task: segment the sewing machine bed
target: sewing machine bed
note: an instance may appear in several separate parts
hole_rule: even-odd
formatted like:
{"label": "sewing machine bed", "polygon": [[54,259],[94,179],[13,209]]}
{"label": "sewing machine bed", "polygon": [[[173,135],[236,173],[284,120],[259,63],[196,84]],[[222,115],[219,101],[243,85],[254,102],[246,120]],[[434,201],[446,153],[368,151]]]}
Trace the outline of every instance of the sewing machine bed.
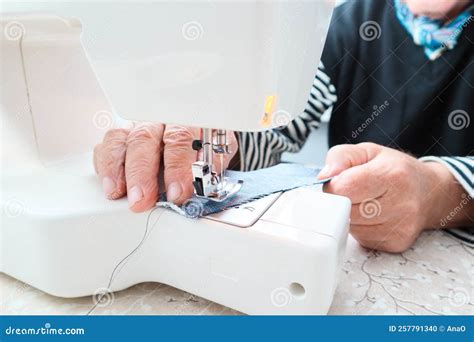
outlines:
{"label": "sewing machine bed", "polygon": [[86,155],[51,167],[22,172],[18,170],[7,175],[2,200],[3,213],[0,240],[2,251],[0,271],[53,295],[61,297],[77,297],[124,289],[140,282],[153,281],[167,284],[248,314],[325,314],[330,306],[335,289],[347,238],[350,203],[348,199],[323,193],[317,187],[296,189],[282,194],[275,194],[246,205],[196,220],[183,217],[173,211],[162,208],[140,214],[129,212],[126,199],[111,202],[105,198],[91,164],[91,154]]}
{"label": "sewing machine bed", "polygon": [[[323,193],[314,188],[299,188],[194,221],[164,208],[141,214],[130,213],[126,199],[111,202],[105,198],[92,166],[91,152],[109,128],[120,127],[123,119],[181,124],[188,126],[253,131],[278,127],[303,111],[322,50],[333,6],[327,2],[282,1],[258,3],[237,2],[230,4],[158,2],[144,6],[138,3],[95,5],[93,11],[90,4],[41,4],[18,9],[13,1],[0,20],[1,31],[18,32],[17,38],[2,34],[2,104],[1,109],[2,139],[9,144],[2,151],[2,210],[0,271],[56,296],[75,297],[120,290],[144,281],[155,281],[167,284],[248,314],[322,314],[327,312],[333,296],[347,237],[351,205],[348,199]],[[198,12],[199,24],[206,28],[203,39],[189,40],[185,28]],[[128,18],[140,18],[140,25],[123,25],[125,12]],[[244,16],[250,25],[239,25]],[[120,34],[125,26],[128,34]]]}

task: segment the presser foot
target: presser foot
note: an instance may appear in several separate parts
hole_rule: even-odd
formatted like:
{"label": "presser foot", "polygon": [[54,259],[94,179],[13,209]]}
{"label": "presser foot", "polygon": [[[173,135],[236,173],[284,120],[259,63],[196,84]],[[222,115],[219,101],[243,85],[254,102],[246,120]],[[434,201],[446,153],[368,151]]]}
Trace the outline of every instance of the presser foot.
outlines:
{"label": "presser foot", "polygon": [[236,194],[241,188],[243,184],[243,180],[235,180],[225,177],[224,177],[216,190],[207,196],[201,196],[196,194],[197,197],[202,198],[208,199],[217,202],[222,202],[230,198]]}

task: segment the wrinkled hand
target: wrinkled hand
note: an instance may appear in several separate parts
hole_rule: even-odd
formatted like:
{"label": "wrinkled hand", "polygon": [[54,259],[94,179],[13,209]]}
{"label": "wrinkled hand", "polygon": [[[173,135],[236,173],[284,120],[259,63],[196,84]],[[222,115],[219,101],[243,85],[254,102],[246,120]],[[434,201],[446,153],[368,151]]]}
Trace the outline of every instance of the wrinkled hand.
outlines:
{"label": "wrinkled hand", "polygon": [[[199,154],[191,148],[193,140],[200,138],[200,129],[174,125],[165,125],[157,123],[140,123],[131,128],[112,129],[105,134],[103,142],[94,148],[94,166],[97,174],[102,181],[103,189],[107,197],[113,201],[127,195],[130,209],[136,212],[141,212],[154,207],[159,195],[164,189],[159,189],[158,179],[160,167],[160,160],[163,155],[164,181],[168,200],[180,205],[191,197],[193,192],[191,164],[197,160]],[[228,137],[232,154],[224,156],[224,167],[227,167],[237,150],[237,141],[234,134],[229,132]],[[220,165],[216,164],[218,173]]]}
{"label": "wrinkled hand", "polygon": [[450,211],[461,198],[462,189],[454,180],[448,169],[444,165],[434,162],[424,163],[406,154],[393,149],[370,143],[363,143],[355,145],[339,145],[330,149],[327,156],[326,165],[318,177],[321,179],[338,175],[324,186],[324,191],[348,197],[352,202],[350,232],[363,247],[391,252],[400,252],[406,250],[412,244],[424,228],[437,228],[442,217]]}

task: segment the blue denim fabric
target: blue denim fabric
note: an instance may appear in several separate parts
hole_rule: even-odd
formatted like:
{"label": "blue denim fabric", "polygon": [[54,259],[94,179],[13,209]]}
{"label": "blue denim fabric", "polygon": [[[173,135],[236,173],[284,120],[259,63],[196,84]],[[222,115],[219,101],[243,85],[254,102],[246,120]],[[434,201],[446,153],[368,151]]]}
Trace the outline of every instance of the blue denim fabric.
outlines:
{"label": "blue denim fabric", "polygon": [[191,217],[205,216],[211,214],[258,199],[273,193],[290,190],[295,188],[327,182],[330,179],[321,180],[317,180],[317,176],[321,169],[308,167],[298,164],[287,164],[283,163],[275,166],[250,172],[230,171],[226,171],[226,176],[236,180],[243,180],[243,186],[237,194],[223,202],[218,202],[193,196],[185,205],[178,207],[166,202],[164,193],[158,206],[168,207],[184,215]]}

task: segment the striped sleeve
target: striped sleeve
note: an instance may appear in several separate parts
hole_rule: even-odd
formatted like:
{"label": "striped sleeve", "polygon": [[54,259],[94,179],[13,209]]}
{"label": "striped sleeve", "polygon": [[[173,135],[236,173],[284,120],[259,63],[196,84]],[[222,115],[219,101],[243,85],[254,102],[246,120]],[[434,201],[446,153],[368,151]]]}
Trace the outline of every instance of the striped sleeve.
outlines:
{"label": "striped sleeve", "polygon": [[438,162],[444,164],[449,170],[462,187],[466,190],[467,194],[472,198],[474,198],[474,156],[460,157],[443,157],[427,156],[419,159],[426,162]]}
{"label": "striped sleeve", "polygon": [[304,144],[311,131],[319,126],[322,114],[334,104],[337,100],[336,90],[325,70],[321,62],[314,80],[306,107],[303,113],[295,118],[285,127],[259,132],[238,132],[237,137],[239,142],[240,162],[240,171],[249,171],[268,167],[277,164],[281,161],[281,155],[285,152],[298,152]]}

